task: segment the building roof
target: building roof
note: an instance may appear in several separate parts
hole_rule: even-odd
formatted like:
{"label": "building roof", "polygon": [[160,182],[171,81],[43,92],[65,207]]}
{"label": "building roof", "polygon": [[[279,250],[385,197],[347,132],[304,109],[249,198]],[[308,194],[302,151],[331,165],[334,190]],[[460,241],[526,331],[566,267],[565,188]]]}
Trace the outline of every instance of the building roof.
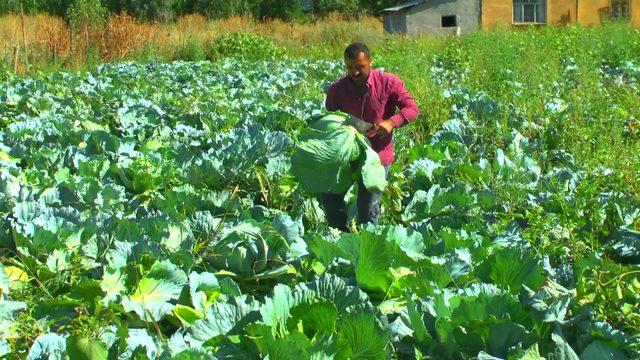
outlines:
{"label": "building roof", "polygon": [[417,5],[419,5],[426,2],[428,0],[412,0],[414,1],[409,1],[405,3],[398,5],[394,7],[387,8],[382,11],[386,12],[395,12],[399,11],[406,10]]}

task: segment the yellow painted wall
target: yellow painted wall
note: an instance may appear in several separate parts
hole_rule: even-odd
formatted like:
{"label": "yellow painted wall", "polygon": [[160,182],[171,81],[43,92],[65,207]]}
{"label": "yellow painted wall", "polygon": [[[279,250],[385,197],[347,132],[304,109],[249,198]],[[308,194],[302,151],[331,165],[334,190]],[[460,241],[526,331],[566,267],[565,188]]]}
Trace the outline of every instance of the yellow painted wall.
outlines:
{"label": "yellow painted wall", "polygon": [[[597,26],[609,15],[609,10],[610,0],[547,0],[547,23],[554,25],[562,25],[577,22],[586,26]],[[482,0],[482,28],[494,28],[498,26],[509,26],[513,25],[513,0]],[[640,0],[630,0],[630,16],[631,18],[630,25],[640,27]]]}
{"label": "yellow painted wall", "polygon": [[549,24],[558,25],[565,25],[572,22],[576,22],[576,0],[547,0],[547,19]]}
{"label": "yellow painted wall", "polygon": [[608,16],[610,0],[578,0],[578,22],[583,25],[588,26],[599,25],[602,18]]}
{"label": "yellow painted wall", "polygon": [[640,0],[631,0],[630,7],[630,18],[631,16],[630,24],[634,27],[640,27]]}
{"label": "yellow painted wall", "polygon": [[[583,25],[588,26],[599,26],[603,20],[607,19],[609,12],[610,0],[577,0],[579,5],[578,10],[578,22]],[[640,26],[640,0],[630,0],[630,25],[637,27]]]}
{"label": "yellow painted wall", "polygon": [[513,4],[512,0],[482,0],[482,8],[481,19],[483,28],[492,28],[500,26],[510,26],[512,23],[512,18]]}

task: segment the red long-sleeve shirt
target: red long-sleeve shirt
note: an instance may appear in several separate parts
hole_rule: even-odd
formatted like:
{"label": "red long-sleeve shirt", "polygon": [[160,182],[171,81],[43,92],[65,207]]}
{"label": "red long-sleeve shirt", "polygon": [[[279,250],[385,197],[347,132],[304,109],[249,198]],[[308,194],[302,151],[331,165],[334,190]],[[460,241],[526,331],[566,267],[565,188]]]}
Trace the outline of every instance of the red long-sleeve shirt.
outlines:
{"label": "red long-sleeve shirt", "polygon": [[[395,75],[372,69],[366,84],[368,90],[363,96],[359,96],[355,86],[347,75],[341,78],[329,86],[325,103],[326,108],[330,111],[343,111],[369,123],[376,124],[386,119],[391,119],[397,128],[403,126],[412,121],[418,116],[419,110],[411,95],[406,89],[403,82]],[[373,149],[379,154],[382,165],[391,165],[394,160],[394,149],[393,134],[384,137],[376,136],[369,137]]]}

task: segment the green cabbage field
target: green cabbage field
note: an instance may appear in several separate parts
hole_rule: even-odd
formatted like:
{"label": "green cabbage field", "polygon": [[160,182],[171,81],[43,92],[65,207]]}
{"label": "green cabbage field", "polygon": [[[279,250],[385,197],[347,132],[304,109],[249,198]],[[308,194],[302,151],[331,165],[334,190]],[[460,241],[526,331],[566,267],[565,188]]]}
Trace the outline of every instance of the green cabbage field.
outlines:
{"label": "green cabbage field", "polygon": [[[0,86],[0,357],[15,359],[494,359],[632,359],[640,357],[640,231],[640,199],[615,184],[616,170],[603,166],[588,169],[560,142],[574,104],[563,96],[579,81],[581,69],[566,58],[564,79],[541,99],[540,116],[532,117],[518,105],[521,85],[505,73],[504,86],[514,101],[496,100],[484,91],[465,86],[466,70],[436,59],[421,72],[441,88],[440,99],[450,104],[449,119],[423,139],[412,134],[425,120],[424,116],[396,131],[398,161],[392,168],[384,192],[381,225],[358,227],[348,234],[328,228],[316,196],[301,185],[292,167],[300,137],[311,119],[324,115],[324,89],[344,72],[341,61],[290,60],[267,62],[128,62],[104,64],[88,72],[43,74],[38,77],[6,77]],[[628,60],[619,66],[597,69],[602,88],[640,88],[640,66]],[[355,209],[353,188],[347,197],[352,217]]]}

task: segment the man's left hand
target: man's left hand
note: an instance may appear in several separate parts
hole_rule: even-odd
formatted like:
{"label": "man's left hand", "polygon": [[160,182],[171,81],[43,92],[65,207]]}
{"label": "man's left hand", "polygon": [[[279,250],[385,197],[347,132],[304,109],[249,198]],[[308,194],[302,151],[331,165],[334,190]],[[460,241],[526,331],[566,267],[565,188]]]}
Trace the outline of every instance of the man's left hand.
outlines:
{"label": "man's left hand", "polygon": [[384,137],[390,135],[395,127],[395,125],[392,120],[388,119],[380,122],[379,124],[375,125],[373,131],[375,132],[375,136]]}

